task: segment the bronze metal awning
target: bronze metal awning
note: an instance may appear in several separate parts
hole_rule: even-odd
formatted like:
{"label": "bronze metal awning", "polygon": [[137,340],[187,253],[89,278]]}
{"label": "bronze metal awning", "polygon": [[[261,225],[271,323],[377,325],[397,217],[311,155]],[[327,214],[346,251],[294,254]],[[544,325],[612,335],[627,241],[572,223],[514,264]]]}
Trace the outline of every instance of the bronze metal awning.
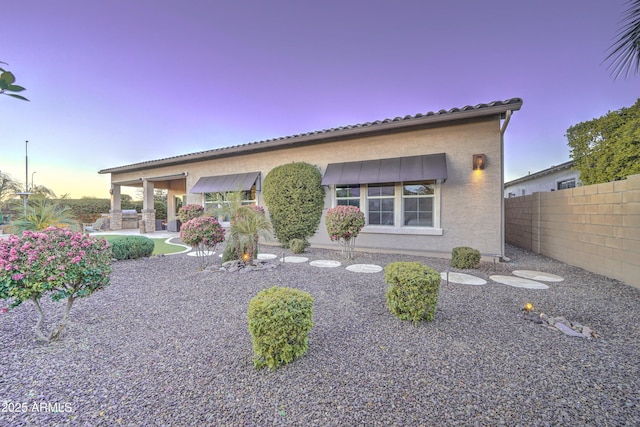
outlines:
{"label": "bronze metal awning", "polygon": [[190,193],[208,193],[219,192],[242,191],[250,190],[255,182],[258,186],[257,182],[260,172],[251,172],[249,173],[235,174],[205,177],[201,177],[196,183],[190,191]]}
{"label": "bronze metal awning", "polygon": [[429,179],[446,180],[447,176],[446,157],[445,153],[404,157],[374,160],[339,163],[333,163],[328,165],[322,180],[322,185],[341,184],[357,184],[403,182],[425,180]]}

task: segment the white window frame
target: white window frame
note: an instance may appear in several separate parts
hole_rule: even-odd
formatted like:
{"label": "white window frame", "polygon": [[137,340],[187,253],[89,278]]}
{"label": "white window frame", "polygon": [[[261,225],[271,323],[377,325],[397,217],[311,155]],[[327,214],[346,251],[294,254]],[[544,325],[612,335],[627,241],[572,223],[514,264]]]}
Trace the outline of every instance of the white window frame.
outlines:
{"label": "white window frame", "polygon": [[[366,225],[373,227],[395,227],[396,224],[398,224],[396,216],[397,208],[396,198],[397,192],[397,184],[393,183],[380,183],[382,184],[368,184],[361,187],[361,197],[364,196],[366,204],[366,209],[364,210],[366,218]],[[387,200],[391,199],[394,201],[393,205],[393,225],[375,224],[370,224],[369,221],[370,214],[369,209],[369,203],[370,199],[379,200],[381,204],[383,200]],[[394,194],[390,196],[369,196],[369,185],[372,185],[377,187],[382,186],[393,186]]]}
{"label": "white window frame", "polygon": [[359,185],[355,184],[342,184],[340,185],[335,185],[333,189],[334,200],[333,205],[338,207],[338,202],[344,200],[350,201],[353,200],[358,200],[359,205],[358,208],[362,210],[363,185],[360,185],[360,195],[357,197],[349,196],[351,197],[337,197],[337,189],[340,188],[351,187],[355,187]]}
{"label": "white window frame", "polygon": [[[229,191],[225,192],[202,193],[203,203],[201,204],[205,207],[205,212],[211,207],[215,209],[215,205],[218,205],[219,203],[212,201],[207,201],[207,194],[222,194],[225,199],[226,195],[234,191]],[[242,200],[242,205],[257,205],[257,193],[254,186],[249,190],[243,190],[242,193],[248,193],[251,198],[246,200]],[[230,227],[230,221],[219,220],[219,223],[224,227]],[[223,200],[222,204],[223,203],[230,203]]]}
{"label": "white window frame", "polygon": [[[443,230],[441,227],[441,217],[440,213],[441,199],[441,189],[442,181],[436,179],[433,198],[433,227],[413,226],[404,226],[402,221],[403,219],[403,182],[394,183],[395,188],[394,195],[394,226],[378,225],[365,225],[360,233],[369,234],[390,234],[423,235],[443,235]],[[364,212],[368,222],[368,213],[367,184],[360,184],[360,209]],[[331,207],[337,207],[336,187],[340,185],[331,185]]]}

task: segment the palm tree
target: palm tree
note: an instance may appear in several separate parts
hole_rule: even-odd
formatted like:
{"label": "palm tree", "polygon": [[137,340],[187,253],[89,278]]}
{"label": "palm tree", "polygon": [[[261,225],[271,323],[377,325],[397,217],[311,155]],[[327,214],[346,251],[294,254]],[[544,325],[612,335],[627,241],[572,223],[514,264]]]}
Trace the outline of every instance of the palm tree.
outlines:
{"label": "palm tree", "polygon": [[4,205],[8,202],[13,198],[14,198],[16,193],[23,191],[24,185],[7,174],[5,173],[0,173],[0,205]]}
{"label": "palm tree", "polygon": [[605,60],[610,62],[608,68],[612,69],[612,74],[616,80],[622,73],[627,77],[632,73],[637,74],[640,70],[640,0],[629,0],[629,6],[625,13],[622,23],[622,27],[617,35],[618,39],[610,48],[610,52]]}
{"label": "palm tree", "polygon": [[68,228],[75,231],[79,231],[79,226],[78,222],[73,216],[70,208],[56,203],[46,199],[39,199],[31,202],[27,207],[26,214],[22,213],[14,220],[10,224],[11,232],[19,234],[26,230],[33,230],[31,231],[43,230],[49,227],[53,227]]}
{"label": "palm tree", "polygon": [[243,193],[239,191],[225,193],[224,199],[220,198],[217,203],[217,208],[214,208],[211,213],[221,221],[227,219],[230,223],[229,233],[227,239],[227,243],[223,255],[223,262],[240,259],[246,263],[251,264],[257,254],[258,248],[258,242],[260,237],[268,238],[271,231],[271,222],[265,215],[263,210],[252,205],[243,205]]}
{"label": "palm tree", "polygon": [[259,238],[263,237],[267,238],[271,229],[271,224],[268,218],[260,211],[248,205],[241,206],[235,214],[231,223],[229,235],[229,244],[235,244],[235,254],[241,255],[243,261],[248,264],[251,264],[257,255]]}

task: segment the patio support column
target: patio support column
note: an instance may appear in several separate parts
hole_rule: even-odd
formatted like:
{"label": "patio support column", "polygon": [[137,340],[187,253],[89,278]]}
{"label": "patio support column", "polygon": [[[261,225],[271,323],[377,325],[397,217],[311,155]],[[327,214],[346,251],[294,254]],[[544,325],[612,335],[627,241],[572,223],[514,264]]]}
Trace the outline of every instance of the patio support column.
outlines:
{"label": "patio support column", "polygon": [[143,182],[143,200],[142,219],[145,225],[144,232],[149,233],[155,231],[155,220],[154,197],[154,183],[145,179]]}
{"label": "patio support column", "polygon": [[111,207],[109,213],[110,224],[109,228],[112,230],[122,230],[122,221],[121,198],[121,185],[112,184],[110,192],[111,196]]}

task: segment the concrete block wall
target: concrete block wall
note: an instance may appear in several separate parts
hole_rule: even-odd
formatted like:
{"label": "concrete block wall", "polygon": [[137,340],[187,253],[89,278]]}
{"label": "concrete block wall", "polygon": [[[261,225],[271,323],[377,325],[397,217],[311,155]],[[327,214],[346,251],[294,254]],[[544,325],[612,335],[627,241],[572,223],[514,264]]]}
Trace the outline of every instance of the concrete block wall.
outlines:
{"label": "concrete block wall", "polygon": [[528,196],[505,199],[505,241],[510,243],[608,277],[615,278],[640,289],[640,174],[631,176],[624,180],[551,192],[538,193]]}

